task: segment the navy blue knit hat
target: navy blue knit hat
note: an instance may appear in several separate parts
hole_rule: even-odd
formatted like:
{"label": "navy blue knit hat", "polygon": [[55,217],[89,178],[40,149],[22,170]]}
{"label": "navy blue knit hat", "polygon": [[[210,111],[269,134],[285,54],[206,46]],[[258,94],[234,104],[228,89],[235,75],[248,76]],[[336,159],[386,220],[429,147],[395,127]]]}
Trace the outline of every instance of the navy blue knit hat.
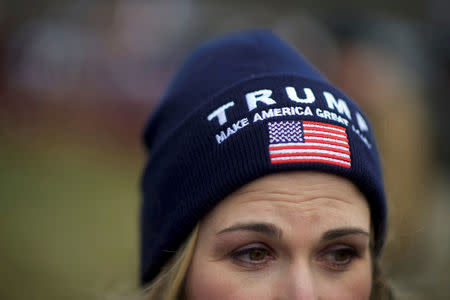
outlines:
{"label": "navy blue knit hat", "polygon": [[144,140],[150,155],[142,177],[141,245],[141,283],[145,284],[153,279],[190,233],[198,222],[220,201],[243,185],[260,177],[276,172],[292,170],[317,170],[335,174],[347,178],[357,185],[369,202],[376,243],[376,253],[380,251],[384,241],[386,224],[386,204],[379,159],[372,130],[367,120],[355,103],[329,83],[326,79],[292,48],[269,31],[256,30],[239,33],[214,40],[197,49],[187,60],[176,75],[149,122],[144,134]]}

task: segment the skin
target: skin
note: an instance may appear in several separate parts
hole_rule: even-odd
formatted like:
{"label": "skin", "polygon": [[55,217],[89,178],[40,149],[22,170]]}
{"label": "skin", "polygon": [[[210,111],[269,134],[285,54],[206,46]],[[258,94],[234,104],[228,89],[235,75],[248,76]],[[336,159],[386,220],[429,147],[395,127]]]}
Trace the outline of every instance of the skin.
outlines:
{"label": "skin", "polygon": [[364,197],[354,184],[344,178],[329,174],[317,172],[297,171],[266,176],[244,186],[220,202],[200,223],[198,239],[192,261],[187,274],[185,291],[186,299],[328,299],[369,299],[372,279],[370,244],[370,216],[368,204]]}

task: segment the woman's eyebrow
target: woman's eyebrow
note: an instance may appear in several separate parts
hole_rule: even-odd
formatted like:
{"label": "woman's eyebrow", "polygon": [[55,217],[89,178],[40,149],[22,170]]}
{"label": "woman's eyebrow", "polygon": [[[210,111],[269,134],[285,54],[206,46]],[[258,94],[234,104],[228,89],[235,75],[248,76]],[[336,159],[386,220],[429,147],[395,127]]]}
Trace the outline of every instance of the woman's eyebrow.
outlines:
{"label": "woman's eyebrow", "polygon": [[360,234],[365,236],[370,237],[370,236],[369,232],[359,228],[350,227],[346,228],[341,228],[329,230],[325,232],[322,236],[321,240],[326,241],[327,241],[339,238],[343,236],[350,235],[360,235]]}
{"label": "woman's eyebrow", "polygon": [[264,234],[277,239],[281,241],[282,235],[282,230],[278,227],[275,225],[271,223],[238,223],[233,225],[218,232],[217,235],[218,235],[229,232],[238,231],[250,231]]}

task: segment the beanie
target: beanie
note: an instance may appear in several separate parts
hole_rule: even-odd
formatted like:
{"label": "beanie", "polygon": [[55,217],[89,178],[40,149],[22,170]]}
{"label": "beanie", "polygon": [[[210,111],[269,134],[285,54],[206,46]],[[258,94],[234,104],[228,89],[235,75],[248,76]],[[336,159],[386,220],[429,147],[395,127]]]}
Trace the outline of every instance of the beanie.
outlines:
{"label": "beanie", "polygon": [[196,225],[217,203],[246,183],[271,173],[293,170],[316,170],[330,173],[347,178],[355,184],[365,196],[369,204],[375,239],[375,252],[379,253],[384,241],[386,225],[386,205],[380,163],[371,127],[367,119],[355,103],[332,85],[296,51],[270,31],[262,30],[250,30],[229,35],[211,41],[200,47],[190,55],[174,78],[149,121],[143,135],[144,142],[148,151],[148,158],[141,181],[142,198],[141,213],[141,262],[140,277],[142,285],[151,281],[174,254]]}

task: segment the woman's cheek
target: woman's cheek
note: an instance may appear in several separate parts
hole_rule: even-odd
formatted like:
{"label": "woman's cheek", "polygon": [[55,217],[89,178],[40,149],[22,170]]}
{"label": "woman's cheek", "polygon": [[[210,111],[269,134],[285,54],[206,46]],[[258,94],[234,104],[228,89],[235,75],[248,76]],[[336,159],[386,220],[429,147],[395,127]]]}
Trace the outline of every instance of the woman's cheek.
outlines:
{"label": "woman's cheek", "polygon": [[350,272],[339,279],[338,280],[334,280],[330,278],[323,279],[322,283],[324,284],[320,286],[319,293],[323,299],[336,300],[352,299],[365,300],[369,300],[372,286],[372,278],[370,268],[370,264],[369,266]]}
{"label": "woman's cheek", "polygon": [[186,292],[188,300],[207,299],[231,299],[235,300],[244,299],[268,299],[267,294],[271,292],[264,276],[261,278],[261,274],[257,275],[246,272],[232,270],[232,268],[225,267],[220,263],[215,264],[213,263],[209,266],[192,265],[187,279]]}
{"label": "woman's cheek", "polygon": [[347,290],[351,293],[357,296],[352,296],[356,299],[365,299],[369,300],[372,286],[372,278],[370,270],[369,272],[362,272],[359,274],[354,277],[356,278],[351,279],[348,287]]}
{"label": "woman's cheek", "polygon": [[195,257],[189,269],[186,284],[186,294],[188,300],[205,299],[220,299],[227,295],[227,292],[233,291],[235,288],[232,283],[228,279],[220,268],[214,268],[214,263],[199,263]]}

